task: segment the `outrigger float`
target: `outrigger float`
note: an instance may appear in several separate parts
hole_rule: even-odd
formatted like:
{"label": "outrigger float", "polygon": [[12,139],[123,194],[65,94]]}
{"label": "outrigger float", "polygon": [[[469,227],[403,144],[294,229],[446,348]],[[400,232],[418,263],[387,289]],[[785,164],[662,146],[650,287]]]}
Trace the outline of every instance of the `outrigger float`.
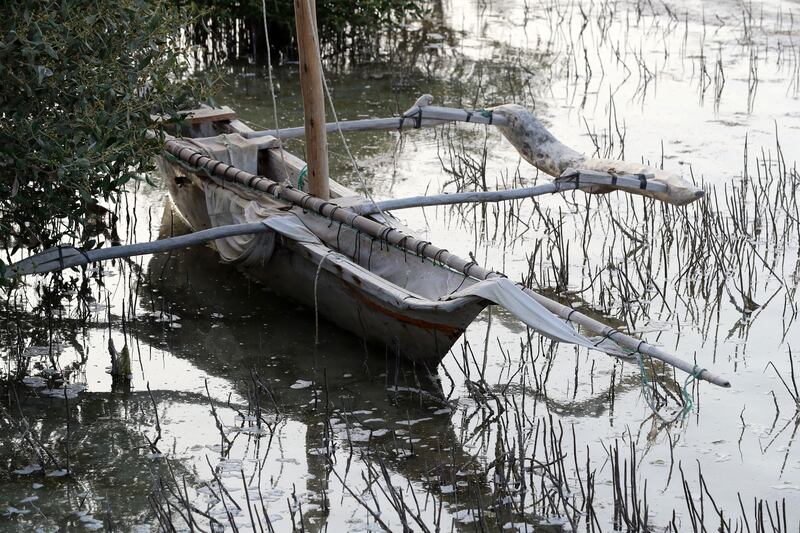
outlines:
{"label": "outrigger float", "polygon": [[[576,310],[510,281],[502,273],[490,270],[414,236],[390,213],[400,209],[470,202],[496,202],[575,190],[596,194],[618,190],[681,206],[703,197],[703,190],[674,174],[639,164],[586,157],[561,143],[525,108],[506,104],[487,110],[466,110],[432,106],[432,97],[424,95],[401,117],[325,123],[321,71],[312,18],[297,11],[298,34],[311,37],[300,40],[301,77],[306,115],[305,127],[256,132],[237,119],[233,110],[204,108],[185,113],[189,128],[179,137],[167,136],[159,163],[175,208],[194,233],[152,242],[85,251],[64,247],[44,251],[8,267],[6,277],[48,272],[97,261],[163,251],[209,242],[222,258],[278,294],[314,309],[321,316],[374,345],[385,346],[394,354],[434,368],[482,310],[490,304],[501,305],[533,329],[550,338],[618,355],[650,356],[716,385],[730,387],[728,380],[640,339],[608,326]],[[328,178],[326,132],[428,127],[454,122],[487,124],[498,128],[525,160],[555,180],[544,185],[514,190],[445,194],[375,202]],[[282,148],[282,139],[306,136],[308,164]],[[576,331],[573,324],[598,334],[591,339]],[[298,187],[301,175],[308,178]]]}

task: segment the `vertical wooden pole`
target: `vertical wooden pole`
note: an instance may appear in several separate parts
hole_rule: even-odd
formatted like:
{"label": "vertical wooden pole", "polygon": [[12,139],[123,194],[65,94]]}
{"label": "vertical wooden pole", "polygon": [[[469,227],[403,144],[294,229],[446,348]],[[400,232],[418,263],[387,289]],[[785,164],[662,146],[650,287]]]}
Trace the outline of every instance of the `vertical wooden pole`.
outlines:
{"label": "vertical wooden pole", "polygon": [[301,89],[304,106],[308,188],[310,194],[326,200],[330,197],[328,180],[329,174],[324,96],[319,48],[317,37],[315,4],[313,0],[294,0],[299,56]]}

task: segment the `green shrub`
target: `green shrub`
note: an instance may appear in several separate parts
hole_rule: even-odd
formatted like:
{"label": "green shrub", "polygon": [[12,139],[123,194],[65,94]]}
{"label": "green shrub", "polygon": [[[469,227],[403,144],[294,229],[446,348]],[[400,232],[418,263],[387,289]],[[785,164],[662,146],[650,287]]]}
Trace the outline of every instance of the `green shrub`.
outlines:
{"label": "green shrub", "polygon": [[160,151],[161,141],[148,136],[152,114],[175,115],[176,110],[196,103],[204,94],[207,84],[188,76],[187,50],[175,36],[188,18],[170,0],[55,0],[6,1],[0,8],[0,200],[0,233],[5,249],[48,247],[64,239],[90,246],[103,220],[98,200],[113,200],[130,180],[151,169],[153,155]]}

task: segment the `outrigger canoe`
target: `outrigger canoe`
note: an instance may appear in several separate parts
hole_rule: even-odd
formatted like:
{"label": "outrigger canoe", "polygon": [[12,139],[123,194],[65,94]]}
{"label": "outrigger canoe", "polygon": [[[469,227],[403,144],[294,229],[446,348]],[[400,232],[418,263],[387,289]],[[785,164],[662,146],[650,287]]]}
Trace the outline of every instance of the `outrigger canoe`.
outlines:
{"label": "outrigger canoe", "polygon": [[[729,388],[730,381],[698,366],[508,280],[502,273],[489,270],[412,235],[388,210],[468,202],[500,201],[576,189],[595,194],[619,190],[682,206],[703,196],[703,190],[671,173],[638,164],[586,157],[560,143],[529,111],[517,105],[503,105],[490,110],[462,110],[430,106],[431,97],[425,95],[400,118],[342,122],[326,126],[344,131],[429,126],[456,121],[495,125],[527,161],[556,179],[551,183],[525,189],[452,194],[375,202],[331,180],[329,200],[307,194],[299,181],[307,165],[284,149],[274,132],[250,130],[229,108],[196,110],[186,113],[189,128],[181,130],[181,137],[167,137],[159,164],[175,208],[194,233],[152,242],[85,251],[64,247],[48,250],[9,266],[5,275],[11,277],[57,270],[101,260],[152,253],[210,241],[221,258],[281,296],[308,306],[317,314],[389,353],[434,368],[477,316],[489,304],[501,305],[526,324],[546,337],[626,357],[651,356],[706,381]],[[283,138],[301,135],[303,128],[282,130]],[[598,335],[590,339],[574,328],[575,324]]]}
{"label": "outrigger canoe", "polygon": [[[190,131],[167,141],[160,165],[176,210],[194,231],[259,223],[269,226],[267,231],[215,240],[213,245],[223,260],[236,264],[240,270],[283,297],[298,302],[374,346],[384,347],[392,354],[433,367],[437,365],[486,305],[500,304],[532,328],[553,339],[614,353],[646,353],[725,387],[728,381],[640,340],[631,337],[508,280],[502,273],[491,271],[413,236],[398,220],[370,200],[330,180],[331,198],[325,201],[305,193],[298,182],[306,163],[284,150],[278,139],[266,132],[254,132],[226,108],[221,111],[204,109],[189,114]],[[595,193],[621,189],[681,205],[702,197],[702,190],[669,173],[643,166],[585,157],[561,144],[526,110],[517,106],[501,106],[488,113],[454,110],[465,115],[457,118],[448,108],[425,108],[423,98],[399,120],[439,123],[457,120],[496,124],[525,158],[557,178],[552,192],[575,188]],[[601,335],[590,340],[571,327],[578,323]]]}

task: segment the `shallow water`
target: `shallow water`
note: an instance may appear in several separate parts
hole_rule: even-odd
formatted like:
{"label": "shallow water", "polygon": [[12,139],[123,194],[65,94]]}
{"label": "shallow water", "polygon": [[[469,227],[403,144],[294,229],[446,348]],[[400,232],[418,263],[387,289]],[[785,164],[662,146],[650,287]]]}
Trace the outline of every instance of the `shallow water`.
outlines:
{"label": "shallow water", "polygon": [[[314,313],[271,295],[202,248],[107,266],[92,273],[90,310],[69,302],[54,322],[52,358],[46,319],[34,314],[4,320],[4,340],[24,339],[37,376],[54,364],[87,389],[66,394],[22,387],[4,402],[0,480],[0,529],[155,529],[159,512],[172,511],[176,527],[187,529],[176,487],[194,504],[193,518],[206,531],[210,520],[244,530],[292,529],[379,530],[375,514],[391,529],[440,525],[443,529],[569,528],[563,502],[577,501],[594,471],[594,507],[601,530],[614,529],[614,446],[619,445],[619,469],[630,468],[629,445],[636,448],[637,498],[647,493],[648,523],[658,530],[673,520],[680,531],[693,529],[682,476],[711,528],[720,526],[710,500],[736,522],[743,507],[752,526],[754,498],[785,503],[789,531],[799,523],[800,475],[795,404],[774,369],[787,380],[800,335],[795,321],[798,249],[796,146],[800,146],[800,47],[793,42],[795,2],[663,4],[617,2],[586,6],[556,2],[444,3],[436,10],[442,26],[408,29],[411,56],[398,58],[405,66],[374,65],[328,74],[339,117],[386,116],[409,107],[420,93],[430,92],[440,104],[485,107],[512,100],[533,108],[563,142],[582,151],[663,165],[708,186],[708,202],[680,211],[617,195],[587,198],[580,193],[511,205],[474,209],[428,209],[396,213],[418,235],[548,291],[581,306],[730,378],[734,387],[688,386],[695,409],[671,424],[654,415],[643,393],[639,365],[543,340],[498,308],[483,313],[433,376],[404,367],[321,320],[317,334]],[[456,183],[442,168],[466,164],[449,147],[479,161],[486,146],[485,182],[489,189],[542,180],[494,130],[462,126],[436,130],[351,134],[347,143],[362,170],[355,173],[338,136],[331,136],[332,168],[337,179],[358,190],[364,182],[375,199],[482,186]],[[275,127],[264,70],[232,66],[232,81],[217,98],[255,127]],[[162,190],[141,185],[124,207],[131,216],[129,241],[182,232]],[[276,71],[280,127],[299,124],[302,110],[293,65]],[[133,379],[128,393],[107,375],[109,339],[131,348]],[[542,466],[554,457],[549,428],[563,432],[564,476],[554,480]],[[685,375],[659,372],[674,394],[658,413],[672,419]],[[42,448],[53,453],[43,472],[24,473]],[[392,485],[408,507],[396,511]],[[515,456],[529,463],[516,479]],[[82,310],[93,313],[87,325],[75,320]],[[68,467],[73,476],[49,476]]]}

